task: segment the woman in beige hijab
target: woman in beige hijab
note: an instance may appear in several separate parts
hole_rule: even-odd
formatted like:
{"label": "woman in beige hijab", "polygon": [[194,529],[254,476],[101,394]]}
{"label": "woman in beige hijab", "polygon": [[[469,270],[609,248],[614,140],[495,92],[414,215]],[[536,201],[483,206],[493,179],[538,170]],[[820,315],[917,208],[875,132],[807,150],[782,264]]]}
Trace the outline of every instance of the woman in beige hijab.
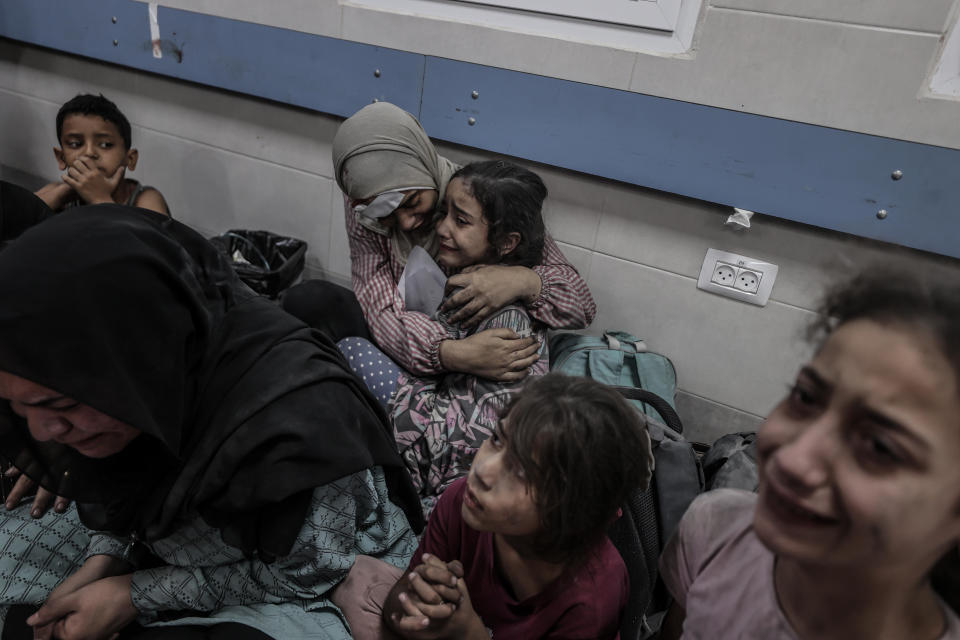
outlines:
{"label": "woman in beige hijab", "polygon": [[[533,338],[520,336],[507,329],[491,329],[462,340],[450,340],[442,326],[423,313],[406,310],[397,287],[410,251],[417,245],[436,255],[435,226],[439,211],[445,211],[444,197],[447,184],[458,166],[440,155],[415,117],[392,104],[381,102],[366,106],[342,123],[332,144],[336,181],[344,193],[346,228],[350,246],[353,292],[324,281],[310,281],[288,291],[284,308],[339,340],[349,336],[371,338],[387,355],[412,374],[423,377],[454,370],[503,381],[523,378],[536,359],[539,346]],[[580,329],[590,324],[597,308],[584,281],[547,236],[540,265],[533,267],[490,265],[451,275],[447,287],[461,289],[446,300],[445,310],[454,310],[450,319],[470,328],[497,310],[515,301],[526,305],[531,315],[553,329]]]}

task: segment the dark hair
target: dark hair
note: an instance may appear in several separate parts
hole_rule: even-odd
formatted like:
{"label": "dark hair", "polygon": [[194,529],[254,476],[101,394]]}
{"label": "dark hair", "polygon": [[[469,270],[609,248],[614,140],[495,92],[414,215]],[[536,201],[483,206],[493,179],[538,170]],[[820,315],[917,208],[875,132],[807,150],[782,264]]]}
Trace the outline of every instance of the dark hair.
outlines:
{"label": "dark hair", "polygon": [[634,490],[647,487],[650,477],[650,443],[643,417],[616,391],[591,379],[550,373],[528,383],[506,409],[505,435],[509,459],[522,470],[532,490],[539,517],[540,531],[534,541],[535,550],[545,560],[577,563],[586,559],[604,537],[619,508]]}
{"label": "dark hair", "polygon": [[132,149],[132,137],[131,126],[128,120],[114,103],[102,95],[80,94],[62,105],[56,116],[56,127],[57,141],[61,141],[63,123],[66,117],[72,115],[88,115],[97,116],[117,127],[127,150]]}
{"label": "dark hair", "polygon": [[[532,267],[541,263],[545,232],[541,211],[548,190],[538,175],[518,165],[501,160],[491,160],[471,163],[459,169],[451,178],[462,178],[467,189],[480,205],[484,217],[488,225],[488,241],[498,262]],[[511,253],[499,257],[497,250],[509,234],[515,232],[520,235],[520,241]]]}
{"label": "dark hair", "polygon": [[[886,267],[871,268],[836,286],[827,293],[821,305],[821,316],[810,327],[808,336],[822,344],[830,334],[840,326],[855,320],[866,319],[886,325],[902,326],[907,329],[922,332],[934,340],[943,356],[948,360],[960,384],[960,279],[940,280]],[[955,611],[960,612],[960,555],[955,544],[933,567],[931,582],[938,594]]]}
{"label": "dark hair", "polygon": [[841,325],[859,319],[866,319],[887,325],[901,325],[922,330],[934,339],[960,382],[960,279],[935,280],[911,272],[876,266],[828,290],[820,306],[820,315],[809,328],[808,335],[810,339],[822,344],[831,333]]}

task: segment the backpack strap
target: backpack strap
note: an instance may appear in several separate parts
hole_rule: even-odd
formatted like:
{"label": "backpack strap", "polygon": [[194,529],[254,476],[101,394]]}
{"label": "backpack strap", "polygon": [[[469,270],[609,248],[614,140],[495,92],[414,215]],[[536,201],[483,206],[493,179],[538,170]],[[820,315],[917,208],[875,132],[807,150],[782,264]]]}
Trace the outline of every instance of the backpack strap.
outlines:
{"label": "backpack strap", "polygon": [[639,401],[652,406],[660,415],[663,420],[664,424],[674,431],[678,434],[682,434],[683,427],[678,414],[666,400],[654,393],[645,389],[630,387],[614,386],[613,388],[626,398]]}
{"label": "backpack strap", "polygon": [[610,349],[615,350],[628,351],[622,348],[623,343],[633,346],[633,353],[640,353],[645,352],[648,350],[644,341],[628,333],[620,331],[614,331],[604,330],[603,337]]}

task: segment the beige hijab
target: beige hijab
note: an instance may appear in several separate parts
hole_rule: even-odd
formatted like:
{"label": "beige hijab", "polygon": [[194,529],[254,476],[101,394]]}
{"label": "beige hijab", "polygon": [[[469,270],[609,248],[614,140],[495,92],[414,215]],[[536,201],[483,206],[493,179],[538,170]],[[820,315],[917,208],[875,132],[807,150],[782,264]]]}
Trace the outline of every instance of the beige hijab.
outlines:
{"label": "beige hijab", "polygon": [[[363,108],[342,123],[334,139],[332,155],[337,183],[349,198],[359,200],[370,198],[390,190],[410,188],[436,189],[439,193],[438,208],[442,206],[446,186],[458,166],[439,155],[423,128],[414,116],[390,103],[376,102]],[[391,229],[374,220],[358,216],[358,222],[376,232],[390,237],[393,250],[403,264],[414,245],[418,244],[434,255],[435,247],[434,219],[427,233],[410,234]]]}

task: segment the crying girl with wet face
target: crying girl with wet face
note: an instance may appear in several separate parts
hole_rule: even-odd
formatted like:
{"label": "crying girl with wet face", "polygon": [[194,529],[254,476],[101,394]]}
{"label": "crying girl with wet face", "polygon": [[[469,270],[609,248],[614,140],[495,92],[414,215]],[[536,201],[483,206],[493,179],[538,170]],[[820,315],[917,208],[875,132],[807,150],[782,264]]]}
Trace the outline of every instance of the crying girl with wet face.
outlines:
{"label": "crying girl with wet face", "polygon": [[774,409],[758,433],[760,495],[730,490],[711,491],[694,501],[660,559],[663,578],[675,600],[663,626],[662,638],[867,639],[887,638],[927,640],[960,638],[960,621],[945,600],[955,601],[956,594],[936,589],[931,574],[944,567],[960,541],[960,335],[960,282],[935,285],[900,274],[873,270],[841,286],[827,296],[813,334],[823,336],[814,357],[802,367],[784,399]]}

